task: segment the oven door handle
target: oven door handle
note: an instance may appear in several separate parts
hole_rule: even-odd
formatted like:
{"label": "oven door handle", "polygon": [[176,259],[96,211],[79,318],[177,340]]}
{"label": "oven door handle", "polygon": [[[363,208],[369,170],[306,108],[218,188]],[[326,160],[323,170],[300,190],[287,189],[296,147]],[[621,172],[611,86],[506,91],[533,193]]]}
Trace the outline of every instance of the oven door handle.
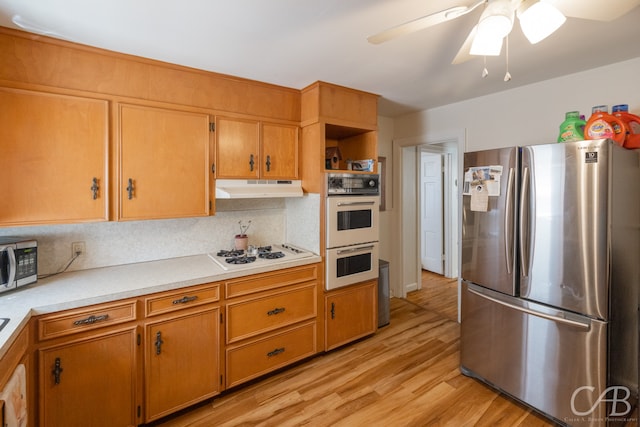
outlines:
{"label": "oven door handle", "polygon": [[351,248],[339,250],[337,252],[338,255],[342,255],[342,254],[366,251],[370,250],[374,248],[374,245],[370,245],[368,246],[364,246],[356,248]]}
{"label": "oven door handle", "polygon": [[375,203],[375,201],[360,201],[358,202],[339,202],[338,201],[337,206],[347,206],[366,205],[374,205]]}

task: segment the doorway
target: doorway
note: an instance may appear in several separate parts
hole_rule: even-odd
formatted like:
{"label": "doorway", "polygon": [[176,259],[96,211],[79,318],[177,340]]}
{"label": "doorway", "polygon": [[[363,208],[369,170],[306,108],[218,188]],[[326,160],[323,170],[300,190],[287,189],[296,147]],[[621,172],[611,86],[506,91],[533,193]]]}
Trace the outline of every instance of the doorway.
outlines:
{"label": "doorway", "polygon": [[462,154],[464,150],[465,130],[458,130],[439,135],[429,135],[393,140],[394,200],[397,200],[396,225],[395,230],[400,238],[394,240],[392,245],[394,253],[397,254],[396,265],[400,266],[394,280],[393,296],[406,298],[407,292],[422,288],[422,274],[420,224],[420,164],[422,151],[436,154],[445,159],[443,179],[443,237],[444,257],[443,275],[447,278],[457,278],[460,246],[460,211],[461,195],[458,188],[462,175]]}

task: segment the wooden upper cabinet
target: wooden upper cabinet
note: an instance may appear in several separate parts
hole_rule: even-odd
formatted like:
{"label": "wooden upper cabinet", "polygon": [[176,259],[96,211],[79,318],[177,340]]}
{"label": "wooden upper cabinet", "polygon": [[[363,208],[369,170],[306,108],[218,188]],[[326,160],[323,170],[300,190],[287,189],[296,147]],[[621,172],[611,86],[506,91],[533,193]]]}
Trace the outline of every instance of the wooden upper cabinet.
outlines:
{"label": "wooden upper cabinet", "polygon": [[315,82],[302,90],[301,107],[302,122],[303,126],[317,121],[321,119],[343,126],[356,128],[373,130],[377,129],[377,117],[378,95],[324,82]]}
{"label": "wooden upper cabinet", "polygon": [[259,177],[260,133],[259,121],[254,120],[224,117],[217,117],[216,122],[216,178],[233,179],[238,178],[245,179],[255,179]]}
{"label": "wooden upper cabinet", "polygon": [[0,87],[0,169],[4,177],[0,182],[0,226],[35,224],[102,221],[108,220],[108,192],[108,122],[109,102],[105,100]]}
{"label": "wooden upper cabinet", "polygon": [[216,177],[223,179],[298,179],[298,161],[299,127],[294,125],[263,122],[249,119],[222,117],[218,117],[216,123]]}
{"label": "wooden upper cabinet", "polygon": [[119,198],[120,206],[118,219],[127,220],[205,216],[209,214],[210,184],[210,116],[204,113],[127,104],[119,104],[119,151],[120,155]]}
{"label": "wooden upper cabinet", "polygon": [[298,179],[298,160],[299,138],[299,126],[270,123],[262,123],[262,177],[270,179]]}

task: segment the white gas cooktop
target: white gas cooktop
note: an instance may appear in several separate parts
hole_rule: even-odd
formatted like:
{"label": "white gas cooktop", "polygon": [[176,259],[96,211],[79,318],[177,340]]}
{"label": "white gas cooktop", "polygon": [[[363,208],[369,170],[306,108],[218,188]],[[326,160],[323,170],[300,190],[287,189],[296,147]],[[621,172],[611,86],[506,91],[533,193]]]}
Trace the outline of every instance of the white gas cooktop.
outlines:
{"label": "white gas cooktop", "polygon": [[264,246],[256,247],[258,253],[251,253],[251,251],[235,250],[222,250],[215,253],[209,253],[208,256],[218,265],[223,269],[228,271],[258,268],[268,265],[282,263],[313,256],[312,252],[284,243],[286,244],[275,244]]}

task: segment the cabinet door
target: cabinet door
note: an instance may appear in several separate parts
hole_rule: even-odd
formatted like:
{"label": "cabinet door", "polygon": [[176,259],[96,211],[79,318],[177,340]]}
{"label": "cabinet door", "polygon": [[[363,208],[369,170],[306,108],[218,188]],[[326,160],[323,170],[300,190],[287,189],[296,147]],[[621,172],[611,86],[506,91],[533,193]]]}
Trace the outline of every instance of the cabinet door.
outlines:
{"label": "cabinet door", "polygon": [[136,410],[136,329],[130,329],[39,350],[40,374],[40,426],[67,426],[120,427],[137,425]]}
{"label": "cabinet door", "polygon": [[216,178],[231,179],[237,178],[254,179],[259,177],[261,164],[260,159],[259,121],[224,117],[217,117],[216,124]]}
{"label": "cabinet door", "polygon": [[46,223],[64,223],[108,220],[107,202],[108,102],[104,100],[4,88],[0,88],[0,167],[3,177],[0,181],[0,225],[16,225]]}
{"label": "cabinet door", "polygon": [[269,179],[298,179],[298,151],[299,147],[298,142],[299,129],[298,126],[269,123],[262,123],[262,177]]}
{"label": "cabinet door", "polygon": [[209,145],[210,137],[209,126],[210,120],[207,114],[142,106],[126,105],[122,104],[119,109],[120,115],[120,219],[144,219],[204,216],[209,214]]}
{"label": "cabinet door", "polygon": [[216,394],[220,391],[219,349],[219,324],[220,312],[218,307],[209,310],[172,319],[151,323],[146,326],[146,380],[145,384],[146,394],[146,420],[150,421],[164,416]]}
{"label": "cabinet door", "polygon": [[376,280],[330,292],[325,295],[325,317],[326,321],[325,336],[325,350],[329,350],[370,334],[374,333],[377,329],[377,282]]}

